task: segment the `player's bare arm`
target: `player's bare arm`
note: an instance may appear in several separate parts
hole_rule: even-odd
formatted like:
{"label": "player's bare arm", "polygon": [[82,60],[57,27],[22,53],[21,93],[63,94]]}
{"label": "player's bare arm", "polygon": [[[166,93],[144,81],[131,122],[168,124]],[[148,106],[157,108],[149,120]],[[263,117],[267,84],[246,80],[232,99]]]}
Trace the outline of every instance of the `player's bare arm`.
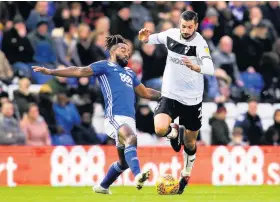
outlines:
{"label": "player's bare arm", "polygon": [[32,66],[33,71],[36,72],[40,72],[47,75],[50,75],[62,77],[88,77],[93,75],[92,67],[91,69],[89,66],[83,67],[79,67],[73,66],[65,68],[57,69],[49,69],[44,67],[36,66]]}
{"label": "player's bare arm", "polygon": [[150,88],[146,88],[143,84],[141,84],[136,87],[135,86],[135,91],[137,95],[143,98],[149,99],[155,101],[157,101],[161,96],[161,92],[158,91]]}

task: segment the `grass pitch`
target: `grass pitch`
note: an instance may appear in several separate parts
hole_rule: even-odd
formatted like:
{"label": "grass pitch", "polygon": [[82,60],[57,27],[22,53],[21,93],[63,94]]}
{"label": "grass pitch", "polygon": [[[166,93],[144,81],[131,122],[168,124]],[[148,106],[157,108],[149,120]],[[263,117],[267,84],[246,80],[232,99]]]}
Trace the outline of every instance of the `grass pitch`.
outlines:
{"label": "grass pitch", "polygon": [[40,187],[32,186],[11,188],[5,187],[0,187],[0,202],[280,202],[280,186],[247,186],[231,187],[199,186],[191,185],[187,189],[184,194],[180,195],[166,196],[158,196],[154,187],[145,187],[139,191],[132,187],[112,187],[111,190],[114,195],[102,195],[93,193],[90,187]]}

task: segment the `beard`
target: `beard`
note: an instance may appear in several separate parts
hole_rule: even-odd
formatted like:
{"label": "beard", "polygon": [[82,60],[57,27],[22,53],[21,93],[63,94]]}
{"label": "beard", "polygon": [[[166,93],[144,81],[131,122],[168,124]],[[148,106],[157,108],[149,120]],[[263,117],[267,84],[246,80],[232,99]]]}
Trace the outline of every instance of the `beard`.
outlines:
{"label": "beard", "polygon": [[128,60],[125,58],[121,58],[120,56],[116,55],[116,60],[118,64],[122,67],[126,67],[128,63]]}
{"label": "beard", "polygon": [[184,38],[186,40],[190,39],[196,32],[196,30],[191,34],[189,36],[189,33],[186,37],[182,32],[181,34],[182,38]]}

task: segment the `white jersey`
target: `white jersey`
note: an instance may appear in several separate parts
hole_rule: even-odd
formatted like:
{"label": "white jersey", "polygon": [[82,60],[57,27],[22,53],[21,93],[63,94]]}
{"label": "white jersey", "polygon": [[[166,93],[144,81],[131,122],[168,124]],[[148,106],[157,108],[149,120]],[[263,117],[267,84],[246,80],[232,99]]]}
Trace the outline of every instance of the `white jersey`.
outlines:
{"label": "white jersey", "polygon": [[175,28],[156,34],[150,35],[148,44],[165,44],[168,51],[166,65],[163,77],[162,91],[161,92],[163,96],[172,99],[176,100],[181,103],[187,105],[194,105],[198,104],[202,102],[204,87],[204,81],[203,74],[194,71],[186,67],[182,60],[182,56],[187,56],[191,60],[193,64],[202,65],[202,60],[207,58],[211,60],[211,58],[208,46],[206,42],[200,34],[197,31],[190,40],[183,39],[181,36],[180,29]]}

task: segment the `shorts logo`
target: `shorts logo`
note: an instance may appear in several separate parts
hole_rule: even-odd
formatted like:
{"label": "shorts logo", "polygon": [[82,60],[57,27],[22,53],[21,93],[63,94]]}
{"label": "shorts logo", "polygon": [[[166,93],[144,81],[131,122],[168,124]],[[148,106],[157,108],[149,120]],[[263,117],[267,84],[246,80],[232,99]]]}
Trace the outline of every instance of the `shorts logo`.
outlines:
{"label": "shorts logo", "polygon": [[198,118],[201,118],[202,116],[202,112],[201,108],[202,110],[201,106],[198,110],[199,111],[199,115]]}
{"label": "shorts logo", "polygon": [[156,107],[155,107],[154,111],[157,111],[158,110],[160,106],[160,101]]}

